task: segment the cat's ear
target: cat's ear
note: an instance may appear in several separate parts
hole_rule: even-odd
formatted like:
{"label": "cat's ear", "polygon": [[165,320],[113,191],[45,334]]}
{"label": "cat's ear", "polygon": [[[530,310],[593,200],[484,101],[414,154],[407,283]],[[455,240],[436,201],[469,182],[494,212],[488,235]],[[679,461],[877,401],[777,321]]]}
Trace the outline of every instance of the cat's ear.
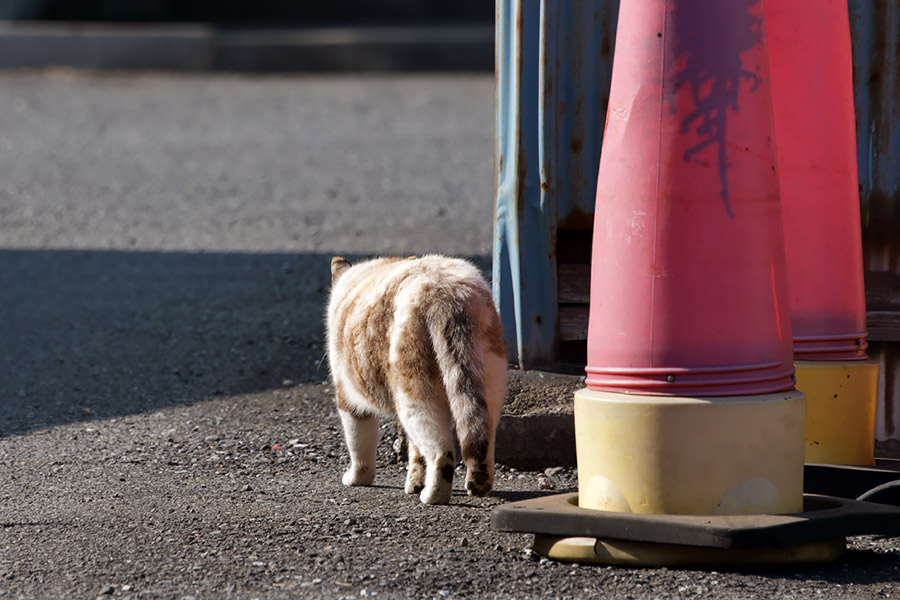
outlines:
{"label": "cat's ear", "polygon": [[332,258],[331,264],[332,284],[333,286],[342,274],[351,267],[351,263],[345,258],[340,256],[336,256]]}

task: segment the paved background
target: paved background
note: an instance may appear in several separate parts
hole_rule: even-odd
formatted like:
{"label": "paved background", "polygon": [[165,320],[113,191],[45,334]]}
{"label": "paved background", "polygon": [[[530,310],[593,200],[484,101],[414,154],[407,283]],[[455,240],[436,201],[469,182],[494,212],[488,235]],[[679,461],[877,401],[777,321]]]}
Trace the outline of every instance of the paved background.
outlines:
{"label": "paved background", "polygon": [[469,255],[489,265],[492,167],[491,82],[487,77],[456,77],[271,79],[87,76],[61,72],[48,74],[0,75],[0,299],[6,328],[0,340],[0,394],[9,399],[0,431],[10,432],[67,421],[87,410],[99,418],[147,409],[175,401],[193,402],[210,396],[271,389],[286,379],[305,381],[328,376],[319,366],[323,310],[331,254],[439,252]]}
{"label": "paved background", "polygon": [[500,469],[496,494],[472,500],[458,492],[449,507],[425,507],[402,493],[403,466],[394,463],[392,427],[385,423],[376,488],[346,490],[339,481],[346,458],[322,358],[322,316],[331,254],[420,253],[434,251],[471,256],[485,269],[490,263],[494,83],[490,76],[239,77],[219,75],[94,75],[57,71],[0,73],[0,598],[323,598],[627,597],[642,598],[886,598],[900,595],[900,548],[894,541],[856,538],[848,555],[833,565],[740,573],[613,569],[542,562],[529,552],[530,536],[491,533],[488,510],[502,502],[575,487],[575,473],[567,468],[538,472]]}

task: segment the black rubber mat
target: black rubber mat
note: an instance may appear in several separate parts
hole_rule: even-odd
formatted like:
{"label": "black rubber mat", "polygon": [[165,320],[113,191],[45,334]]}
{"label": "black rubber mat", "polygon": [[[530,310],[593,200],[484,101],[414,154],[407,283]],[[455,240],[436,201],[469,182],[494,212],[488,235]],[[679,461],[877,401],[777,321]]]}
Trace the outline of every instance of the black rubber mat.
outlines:
{"label": "black rubber mat", "polygon": [[543,497],[499,506],[492,512],[491,525],[493,530],[570,537],[588,537],[718,548],[738,548],[789,547],[850,536],[872,534],[900,537],[900,507],[818,495],[804,494],[804,512],[782,515],[730,515],[726,516],[652,515],[613,512],[585,509],[577,506],[577,494],[571,493]]}

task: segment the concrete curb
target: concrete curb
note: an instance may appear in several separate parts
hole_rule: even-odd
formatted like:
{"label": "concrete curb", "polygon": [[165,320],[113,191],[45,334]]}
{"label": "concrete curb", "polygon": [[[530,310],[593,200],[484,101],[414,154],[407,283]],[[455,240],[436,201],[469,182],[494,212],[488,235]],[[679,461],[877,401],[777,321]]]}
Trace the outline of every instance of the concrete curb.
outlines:
{"label": "concrete curb", "polygon": [[203,25],[167,25],[129,26],[94,24],[54,24],[9,22],[0,24],[0,68],[39,68],[57,66],[91,69],[144,69],[148,70],[270,72],[389,71],[492,71],[494,64],[494,28],[490,25],[340,28],[231,31]]}
{"label": "concrete curb", "polygon": [[499,463],[521,469],[540,470],[550,467],[576,465],[575,438],[573,406],[574,392],[584,387],[584,377],[537,371],[510,370],[507,399],[497,433],[495,459]]}
{"label": "concrete curb", "polygon": [[0,68],[33,68],[60,66],[94,69],[148,69],[171,70],[201,70],[210,68],[213,63],[215,34],[211,28],[201,26],[123,27],[87,24],[83,25],[55,25],[7,23],[0,25]]}
{"label": "concrete curb", "polygon": [[563,467],[576,466],[574,417],[571,413],[558,415],[540,415],[520,416],[504,415],[499,424],[496,439],[496,462],[522,470],[543,470],[550,467],[562,466]]}

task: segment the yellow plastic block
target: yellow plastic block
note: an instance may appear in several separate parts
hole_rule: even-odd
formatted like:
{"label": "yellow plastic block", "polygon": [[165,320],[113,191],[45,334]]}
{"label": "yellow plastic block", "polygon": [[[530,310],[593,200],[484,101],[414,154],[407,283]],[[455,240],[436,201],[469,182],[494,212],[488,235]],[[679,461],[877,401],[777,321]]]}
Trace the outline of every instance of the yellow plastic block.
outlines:
{"label": "yellow plastic block", "polygon": [[805,396],[797,391],[748,396],[701,398],[631,395],[583,389],[575,393],[575,423],[579,486],[579,506],[592,509],[647,514],[725,515],[730,514],[776,514],[801,512],[803,505],[803,487]]}
{"label": "yellow plastic block", "polygon": [[632,567],[702,567],[805,563],[831,562],[842,554],[847,543],[844,538],[789,547],[737,548],[727,549],[629,541],[625,540],[605,540],[587,537],[563,537],[536,535],[533,550],[538,554],[555,560]]}
{"label": "yellow plastic block", "polygon": [[859,465],[874,465],[874,444],[879,364],[875,361],[795,361],[797,386],[807,397],[806,446],[805,461],[812,463]]}

